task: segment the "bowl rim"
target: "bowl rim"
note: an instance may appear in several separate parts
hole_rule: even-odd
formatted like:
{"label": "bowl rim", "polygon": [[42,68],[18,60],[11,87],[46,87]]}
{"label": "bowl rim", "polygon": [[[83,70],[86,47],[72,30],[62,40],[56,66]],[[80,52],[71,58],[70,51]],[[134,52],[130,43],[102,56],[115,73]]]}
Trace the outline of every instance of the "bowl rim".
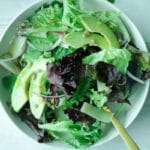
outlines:
{"label": "bowl rim", "polygon": [[[1,44],[2,40],[6,33],[14,22],[16,22],[18,19],[22,14],[27,12],[30,8],[35,6],[41,3],[41,7],[44,3],[51,1],[55,1],[53,0],[39,0],[32,2],[32,3],[25,7],[15,15],[4,29],[1,34],[0,37],[0,42]],[[145,48],[144,50],[147,51],[149,51],[148,50],[142,35],[137,27],[132,21],[126,14],[125,12],[124,12],[116,6],[105,0],[99,0],[98,3],[103,3],[107,5],[113,9],[114,11],[121,12],[121,16],[123,16],[126,21],[127,19],[128,24],[130,23],[131,25],[136,31],[140,38],[140,41],[142,41]],[[137,117],[141,111],[143,107],[146,100],[147,96],[149,92],[150,82],[150,80],[149,80],[145,82],[146,90],[144,91],[143,98],[144,99],[140,107],[140,108],[134,117],[126,124],[125,128],[129,127],[134,121]],[[13,118],[10,118],[6,110],[3,106],[0,99],[0,109],[3,109],[6,114],[16,129],[18,129],[18,133],[19,131],[23,133],[23,135],[26,135],[26,137],[31,137],[29,138],[33,140],[33,138],[27,134],[16,125],[12,119]],[[99,140],[96,144],[90,146],[88,149],[91,148],[95,148],[110,141],[119,135],[118,132],[115,132],[113,135],[101,144],[98,144]],[[61,1],[63,0],[59,0],[57,1]],[[57,147],[54,148],[58,148],[58,145]]]}

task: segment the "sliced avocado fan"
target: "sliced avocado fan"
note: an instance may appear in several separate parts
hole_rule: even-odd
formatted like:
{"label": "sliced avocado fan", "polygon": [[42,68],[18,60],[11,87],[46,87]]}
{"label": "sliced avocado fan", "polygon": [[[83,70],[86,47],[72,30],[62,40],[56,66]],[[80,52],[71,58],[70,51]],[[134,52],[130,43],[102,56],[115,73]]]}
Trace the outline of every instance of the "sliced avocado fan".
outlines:
{"label": "sliced avocado fan", "polygon": [[45,71],[46,73],[46,64],[47,60],[41,59],[43,60],[38,60],[34,62],[33,63],[29,62],[26,67],[22,70],[18,76],[13,89],[11,97],[11,102],[12,108],[13,108],[15,112],[19,112],[21,109],[26,103],[29,99],[29,87],[31,78],[33,74],[35,74],[40,71]]}

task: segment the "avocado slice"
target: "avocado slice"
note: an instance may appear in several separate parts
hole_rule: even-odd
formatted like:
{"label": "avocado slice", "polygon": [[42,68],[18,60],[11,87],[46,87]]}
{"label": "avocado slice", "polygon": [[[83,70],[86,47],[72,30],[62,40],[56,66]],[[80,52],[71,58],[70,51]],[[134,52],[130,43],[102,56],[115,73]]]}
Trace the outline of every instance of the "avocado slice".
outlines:
{"label": "avocado slice", "polygon": [[26,37],[22,36],[18,36],[14,38],[10,45],[8,49],[8,52],[4,54],[1,56],[0,57],[0,61],[2,62],[15,60],[17,58],[22,55],[25,50],[26,46]]}
{"label": "avocado slice", "polygon": [[77,49],[84,46],[88,44],[91,45],[95,45],[103,49],[106,49],[111,47],[107,40],[106,39],[106,38],[100,35],[93,33],[87,33],[87,34],[84,32],[72,32],[68,34],[67,34],[64,39],[65,42],[70,46]]}
{"label": "avocado slice", "polygon": [[40,119],[45,107],[45,102],[42,97],[37,94],[40,94],[44,86],[45,89],[45,85],[42,85],[42,81],[43,81],[45,77],[46,79],[46,72],[44,71],[40,71],[42,72],[38,72],[35,76],[34,74],[32,79],[31,79],[29,91],[29,98],[30,108],[33,115],[36,119]]}
{"label": "avocado slice", "polygon": [[99,33],[103,35],[107,40],[110,43],[111,47],[118,48],[119,48],[119,43],[115,35],[107,25],[99,21],[98,18],[94,17],[95,16],[86,15],[82,15],[79,17],[82,24],[86,29],[87,30],[90,32]]}
{"label": "avocado slice", "polygon": [[21,72],[18,76],[13,89],[11,97],[11,103],[14,110],[14,111],[19,112],[20,108],[21,109],[28,99],[28,87],[31,74],[31,71],[29,71],[31,66],[30,62]]}
{"label": "avocado slice", "polygon": [[32,63],[30,62],[28,62],[27,66],[24,68],[18,76],[13,89],[11,97],[11,101],[12,107],[15,112],[19,112],[20,110],[25,104],[29,99],[29,87],[31,76],[41,70],[46,71],[46,64],[47,60],[41,59],[42,60],[38,60]]}
{"label": "avocado slice", "polygon": [[12,73],[16,75],[18,75],[20,72],[20,68],[16,65],[14,61],[1,61],[0,64],[1,65],[6,69]]}

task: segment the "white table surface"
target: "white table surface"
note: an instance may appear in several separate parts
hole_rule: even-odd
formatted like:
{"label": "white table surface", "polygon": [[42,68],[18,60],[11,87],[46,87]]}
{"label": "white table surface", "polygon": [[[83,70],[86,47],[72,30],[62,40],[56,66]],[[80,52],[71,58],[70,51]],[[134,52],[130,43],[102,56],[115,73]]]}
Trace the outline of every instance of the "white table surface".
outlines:
{"label": "white table surface", "polygon": [[[0,104],[0,150],[51,150],[48,148],[43,149],[42,144],[38,144],[38,143],[32,140],[25,135],[19,130],[16,127],[9,119],[3,110]],[[132,20],[136,25],[139,29],[143,36],[146,42],[146,43],[150,43],[150,10],[149,8],[150,4],[150,0],[116,0],[116,1],[115,5],[122,9]],[[130,134],[135,140],[142,150],[150,150],[150,91],[149,93],[149,97],[148,95],[147,100],[141,112],[134,122],[127,129]],[[1,33],[10,20],[21,10],[32,2],[37,1],[35,0],[0,0],[0,33]],[[99,148],[95,148],[95,150],[127,150],[126,146],[124,144],[120,138],[119,136],[108,143],[103,145]],[[61,150],[63,150],[62,147]]]}

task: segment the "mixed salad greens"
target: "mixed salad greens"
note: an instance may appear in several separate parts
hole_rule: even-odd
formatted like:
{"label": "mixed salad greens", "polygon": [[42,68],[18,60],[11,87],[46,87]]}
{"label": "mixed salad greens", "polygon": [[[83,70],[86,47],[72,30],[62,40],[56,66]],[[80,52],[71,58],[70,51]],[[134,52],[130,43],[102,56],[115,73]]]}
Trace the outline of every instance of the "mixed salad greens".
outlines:
{"label": "mixed salad greens", "polygon": [[29,125],[38,136],[38,142],[48,142],[54,140],[61,140],[76,148],[81,148],[92,144],[101,139],[103,131],[101,126],[110,122],[112,115],[103,108],[109,103],[125,103],[132,104],[129,99],[130,93],[130,89],[135,82],[144,83],[144,80],[150,78],[150,53],[139,50],[132,42],[130,34],[120,18],[120,14],[112,11],[87,11],[82,9],[78,0],[63,0],[63,3],[54,0],[50,5],[45,4],[30,17],[19,25],[17,34],[11,43],[8,53],[0,57],[0,63],[13,74],[3,79],[3,84],[11,93],[11,105],[13,110],[25,123]]}

